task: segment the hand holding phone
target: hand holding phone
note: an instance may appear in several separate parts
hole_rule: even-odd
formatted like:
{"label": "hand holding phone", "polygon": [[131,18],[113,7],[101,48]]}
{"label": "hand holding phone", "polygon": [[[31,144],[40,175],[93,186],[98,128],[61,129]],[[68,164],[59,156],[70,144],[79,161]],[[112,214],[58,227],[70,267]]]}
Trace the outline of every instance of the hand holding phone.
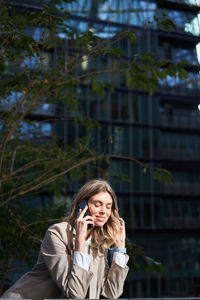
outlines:
{"label": "hand holding phone", "polygon": [[[83,200],[83,201],[77,204],[76,209],[76,216],[78,217],[80,212],[80,208],[82,212],[83,211],[86,205],[87,207],[88,204],[86,200]],[[84,217],[88,215],[89,215],[88,208],[84,215]]]}
{"label": "hand holding phone", "polygon": [[[83,200],[83,201],[77,204],[76,209],[76,216],[78,217],[80,213],[80,209],[81,209],[81,213],[85,208],[87,205],[88,207],[88,204],[86,200]],[[85,218],[85,217],[90,215],[89,212],[89,210],[87,209],[84,214],[83,218]],[[91,229],[93,226],[92,224],[88,224],[87,229]]]}

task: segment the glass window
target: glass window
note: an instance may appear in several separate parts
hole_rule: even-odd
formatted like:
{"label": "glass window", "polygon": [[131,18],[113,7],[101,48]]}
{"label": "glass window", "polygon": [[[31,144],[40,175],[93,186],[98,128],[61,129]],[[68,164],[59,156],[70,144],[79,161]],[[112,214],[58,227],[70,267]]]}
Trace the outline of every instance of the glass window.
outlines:
{"label": "glass window", "polygon": [[3,98],[0,98],[0,104],[1,108],[8,110],[12,108],[12,107],[18,103],[23,94],[21,93],[23,92],[19,92],[11,91],[10,95]]}
{"label": "glass window", "polygon": [[146,173],[142,172],[141,171],[142,175],[142,192],[150,192],[151,190],[151,178],[150,173],[148,170]]}
{"label": "glass window", "polygon": [[164,205],[164,215],[165,217],[169,217],[172,216],[171,201],[170,199],[166,199],[163,201]]}
{"label": "glass window", "polygon": [[[190,201],[191,208],[191,212],[192,218],[196,218],[199,217],[198,211],[199,201],[197,200],[192,200],[194,201]],[[199,228],[200,226],[200,222],[199,223]],[[198,220],[200,221],[200,219]]]}
{"label": "glass window", "polygon": [[128,193],[129,193],[131,188],[130,185],[132,184],[130,176],[130,163],[126,161],[120,160],[112,160],[111,165],[110,163],[109,172],[112,179],[113,177],[113,187],[117,192]]}
{"label": "glass window", "polygon": [[112,148],[114,153],[120,155],[129,156],[129,140],[130,142],[129,133],[129,127],[126,127],[112,126],[112,133],[113,139]]}
{"label": "glass window", "polygon": [[119,213],[121,217],[125,219],[126,225],[126,227],[130,229],[131,227],[131,213],[130,198],[125,196],[120,196],[118,197],[119,209]]}
{"label": "glass window", "polygon": [[152,109],[152,124],[154,125],[158,125],[159,123],[159,102],[158,98],[154,97],[150,98],[149,99],[150,103],[151,101]]}
{"label": "glass window", "polygon": [[127,121],[129,120],[129,116],[128,97],[129,97],[127,93],[121,93],[117,92],[119,93],[111,93],[111,119],[114,120],[123,121]]}
{"label": "glass window", "polygon": [[70,11],[71,13],[72,14],[76,15],[87,16],[88,12],[90,9],[90,5],[91,5],[90,1],[82,0],[78,0],[78,1],[70,3],[65,3],[67,2],[62,1],[62,7]]}
{"label": "glass window", "polygon": [[40,105],[30,113],[35,114],[51,115],[54,115],[55,111],[55,107],[54,104],[46,103],[44,103]]}
{"label": "glass window", "polygon": [[120,119],[124,121],[128,121],[129,117],[129,110],[128,105],[129,95],[124,93],[121,93],[120,96]]}
{"label": "glass window", "polygon": [[135,123],[137,123],[139,120],[139,97],[133,94],[131,94],[130,101],[129,118],[130,122]]}
{"label": "glass window", "polygon": [[132,180],[130,176],[130,162],[128,161],[121,161],[121,174],[124,175],[123,180],[122,178],[120,185],[121,185],[120,189],[121,187],[121,192],[128,193],[130,193],[132,182]]}
{"label": "glass window", "polygon": [[147,198],[144,198],[144,203],[143,201],[144,207],[144,211],[143,209],[144,215],[144,227],[151,227],[151,199]]}
{"label": "glass window", "polygon": [[140,150],[139,152],[140,148],[139,137],[139,133],[140,129],[136,127],[133,127],[129,130],[131,130],[131,136],[132,146],[131,144],[132,148],[131,146],[132,150],[132,156],[135,157],[139,157],[140,155]]}
{"label": "glass window", "polygon": [[182,1],[187,4],[198,6],[200,6],[200,1],[198,0],[174,0],[172,1],[177,1],[182,3]]}
{"label": "glass window", "polygon": [[77,109],[73,112],[73,116],[78,116],[76,115],[83,117],[87,117],[87,89],[85,88],[78,88],[77,90],[77,94],[75,95],[77,95],[76,99],[77,105]]}
{"label": "glass window", "polygon": [[51,136],[52,132],[53,124],[49,122],[34,122],[28,121],[30,122],[22,121],[21,124],[20,129],[21,137],[24,138],[37,138],[45,136]]}
{"label": "glass window", "polygon": [[148,21],[152,21],[156,8],[156,3],[152,1],[138,0],[133,1],[131,0],[127,0],[123,1],[119,0],[94,1],[86,1],[80,0],[75,2],[63,4],[72,14],[87,17],[97,18],[104,21],[108,21],[134,25],[139,26],[143,26],[148,24]]}
{"label": "glass window", "polygon": [[45,29],[41,27],[34,27],[36,28],[27,27],[27,28],[23,30],[23,33],[26,35],[30,36],[36,41],[42,41],[44,39],[45,33]]}
{"label": "glass window", "polygon": [[129,47],[131,46],[131,42],[129,45],[129,41],[128,39],[124,39],[120,41],[119,40],[118,45],[115,45],[122,50],[127,57],[129,53]]}
{"label": "glass window", "polygon": [[118,94],[113,94],[112,92],[111,97],[111,119],[114,120],[119,120],[120,118],[120,106],[118,96]]}
{"label": "glass window", "polygon": [[150,150],[149,146],[150,148],[149,141],[149,131],[148,129],[140,128],[140,137],[141,143],[142,157],[148,157],[149,159],[150,154]]}
{"label": "glass window", "polygon": [[[75,31],[80,32],[84,32],[88,31],[89,27],[88,29],[88,23],[85,21],[84,21],[73,19],[72,20],[71,18],[66,21],[66,25],[72,27]],[[60,32],[59,35],[59,37],[65,39],[63,38],[68,39],[70,38],[64,33],[64,32]],[[69,11],[71,12],[72,15],[73,13],[73,11]]]}
{"label": "glass window", "polygon": [[[74,143],[76,138],[77,138],[76,132],[76,128],[74,122],[68,122],[67,125],[67,143],[70,144]],[[59,122],[57,127],[57,131],[59,134],[63,132],[63,136],[64,134],[64,126],[63,122]]]}
{"label": "glass window", "polygon": [[92,133],[90,137],[89,144],[89,149],[90,147],[93,151],[95,149],[99,154],[101,151],[101,150],[99,146],[99,139],[98,141],[99,133],[99,129],[100,128],[96,127],[92,130]]}
{"label": "glass window", "polygon": [[[200,124],[200,112],[196,103],[188,103],[190,102],[183,103],[174,101],[169,103],[168,102],[162,103],[161,102],[160,113],[160,121],[163,126],[181,127],[184,128],[197,128]],[[195,139],[193,140],[192,138],[191,143],[195,143]]]}
{"label": "glass window", "polygon": [[192,134],[188,135],[188,134],[167,133],[163,132],[161,136],[161,153],[166,157],[170,157],[174,159],[178,158],[187,159],[193,158],[191,159],[196,159],[199,157],[198,154],[200,142],[200,138],[199,135]]}
{"label": "glass window", "polygon": [[112,179],[113,184],[112,184],[114,189],[116,192],[120,192],[120,181],[119,176],[121,173],[121,166],[120,161],[112,161],[109,169],[110,176]]}
{"label": "glass window", "polygon": [[39,70],[43,72],[48,71],[52,64],[52,55],[51,53],[43,52],[41,55],[41,57],[38,57],[36,54],[34,55],[30,58],[29,57],[25,59],[24,60],[22,64],[21,63],[21,68],[23,68],[27,66],[30,69],[39,68]]}
{"label": "glass window", "polygon": [[152,130],[152,156],[156,159],[158,159],[159,155],[159,132],[160,134],[159,130],[153,129],[149,129]]}
{"label": "glass window", "polygon": [[179,200],[175,199],[172,201],[173,218],[174,217],[180,217],[179,202]]}
{"label": "glass window", "polygon": [[130,180],[132,180],[131,185],[132,183],[133,192],[138,192],[142,190],[141,183],[141,166],[137,163],[132,162],[132,173],[133,178]]}
{"label": "glass window", "polygon": [[137,26],[147,26],[150,21],[153,21],[153,17],[154,17],[157,6],[155,2],[147,1],[142,1],[139,0],[135,1],[130,1],[129,4],[129,24]]}
{"label": "glass window", "polygon": [[78,126],[78,137],[86,137],[87,135],[87,131],[84,125],[80,124]]}
{"label": "glass window", "polygon": [[181,60],[185,60],[184,59],[188,60],[189,64],[193,64],[194,65],[198,64],[197,54],[196,49],[186,49],[176,48],[172,48],[172,59],[177,62]]}
{"label": "glass window", "polygon": [[102,20],[117,22],[122,23],[128,23],[128,19],[127,6],[128,5],[127,1],[123,1],[115,0],[116,1],[111,0],[107,0],[102,3],[100,3],[98,13],[98,18]]}
{"label": "glass window", "polygon": [[199,36],[200,32],[200,26],[198,16],[195,14],[197,13],[181,11],[176,10],[172,10],[164,8],[160,8],[159,11],[160,17],[162,20],[162,15],[165,14],[172,20],[174,21],[176,25],[178,30],[184,31],[193,35],[198,36]]}
{"label": "glass window", "polygon": [[110,146],[112,141],[111,132],[110,126],[106,125],[101,125],[100,132],[100,136],[99,140],[100,142],[100,146],[101,152],[105,153],[109,153],[109,150],[111,146]]}
{"label": "glass window", "polygon": [[107,95],[109,94],[106,94],[104,98],[99,97],[98,107],[99,119],[102,120],[109,120],[110,106],[109,100]]}
{"label": "glass window", "polygon": [[23,58],[22,60],[21,58],[22,63],[20,65],[10,61],[5,61],[6,67],[6,68],[5,72],[9,72],[13,73],[22,69],[22,70],[27,67],[31,70],[35,69],[39,70],[43,74],[51,68],[53,60],[52,53],[44,52],[40,54],[40,56],[39,57],[36,53],[29,57],[22,52]]}
{"label": "glass window", "polygon": [[140,122],[143,123],[149,123],[149,100],[147,96],[141,96],[139,97],[140,113]]}
{"label": "glass window", "polygon": [[45,122],[40,124],[40,129],[42,133],[42,135],[47,136],[51,136],[52,130],[52,123],[47,123]]}
{"label": "glass window", "polygon": [[162,80],[160,80],[160,90],[161,92],[165,91],[168,93],[173,93],[177,94],[185,95],[186,93],[192,95],[199,95],[200,83],[200,75],[199,73],[189,72],[187,78],[181,80],[181,79],[177,77],[175,78],[168,75],[167,75],[166,79]]}
{"label": "glass window", "polygon": [[147,280],[145,279],[141,279],[136,281],[137,285],[137,297],[135,298],[143,298],[148,297],[147,290],[148,292],[147,284]]}
{"label": "glass window", "polygon": [[151,296],[151,297],[156,298],[157,298],[159,293],[159,289],[158,284],[159,286],[158,280],[159,282],[159,277],[157,278],[151,278],[150,280]]}
{"label": "glass window", "polygon": [[87,91],[86,89],[82,89],[81,88],[79,98],[80,96],[80,101],[79,105],[83,115],[84,113],[86,117],[87,115],[87,101],[88,103],[89,117],[100,120],[105,120],[105,121],[109,120],[110,110],[110,103],[108,93],[106,93],[104,98],[101,97],[94,92],[90,89]]}
{"label": "glass window", "polygon": [[93,95],[91,91],[90,90],[91,95],[90,93],[89,100],[89,115],[91,118],[98,119],[98,96],[94,94]]}
{"label": "glass window", "polygon": [[118,27],[110,25],[106,23],[102,24],[95,23],[91,23],[91,27],[94,31],[94,34],[103,40],[99,42],[101,43],[104,42],[105,44],[105,39],[114,37],[118,36],[119,32],[123,31],[122,30],[121,27]]}
{"label": "glass window", "polygon": [[133,199],[133,224],[134,228],[138,228],[141,227],[141,198],[135,197]]}

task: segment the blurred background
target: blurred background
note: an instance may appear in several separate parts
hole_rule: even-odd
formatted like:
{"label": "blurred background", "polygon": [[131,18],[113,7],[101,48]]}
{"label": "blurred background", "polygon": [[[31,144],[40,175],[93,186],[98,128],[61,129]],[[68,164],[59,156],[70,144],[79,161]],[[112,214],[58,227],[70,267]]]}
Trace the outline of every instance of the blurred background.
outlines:
{"label": "blurred background", "polygon": [[[31,118],[42,121],[40,129],[47,138],[55,134],[66,144],[70,144],[78,138],[87,135],[87,130],[79,121],[74,127],[74,118],[81,117],[97,120],[101,126],[95,128],[91,144],[101,152],[131,157],[149,165],[169,170],[173,176],[172,184],[155,181],[151,172],[144,172],[136,162],[117,158],[111,158],[112,164],[105,166],[109,173],[109,178],[117,194],[121,216],[125,218],[128,238],[134,243],[142,246],[146,255],[163,264],[166,269],[165,273],[144,271],[142,267],[139,272],[131,271],[125,285],[123,297],[184,297],[200,295],[200,75],[200,1],[196,0],[78,0],[71,3],[63,3],[63,7],[69,11],[69,18],[65,24],[82,33],[90,30],[103,41],[114,38],[123,30],[134,31],[138,42],[134,45],[127,39],[117,41],[117,46],[124,51],[126,60],[131,62],[136,54],[153,53],[156,59],[165,59],[172,63],[186,59],[187,63],[185,67],[188,72],[188,77],[182,79],[169,76],[160,81],[160,87],[152,96],[136,87],[132,89],[128,88],[120,74],[101,73],[101,79],[106,80],[114,86],[114,91],[106,90],[104,98],[96,95],[86,79],[76,90],[77,109],[69,119],[67,110],[58,108],[55,104],[46,103],[37,108]],[[99,56],[94,60],[82,62],[79,70],[80,74],[86,70],[110,69],[111,60],[106,57]],[[43,53],[44,57],[43,68],[50,68],[58,58],[59,49],[55,51],[50,50]],[[68,187],[67,196],[71,199],[85,179],[72,178]],[[61,48],[68,54],[77,51],[76,45],[62,33],[60,36],[63,41]],[[37,10],[37,1],[22,1],[13,1],[18,10],[22,10],[26,7]],[[37,40],[41,38],[41,27],[27,29],[27,34]],[[170,18],[177,26],[170,31],[164,30],[163,25],[166,18]],[[43,192],[41,195],[33,196],[32,201],[45,202],[50,197]],[[102,177],[102,164],[98,164],[92,173],[92,177]],[[26,61],[28,68],[34,69],[36,62],[33,58]],[[11,96],[13,103],[22,94],[15,92]],[[10,276],[10,285],[19,276],[19,272]],[[126,174],[125,178],[115,179],[115,174]],[[60,120],[51,122],[49,119],[58,117]],[[23,131],[28,130],[24,124]]]}

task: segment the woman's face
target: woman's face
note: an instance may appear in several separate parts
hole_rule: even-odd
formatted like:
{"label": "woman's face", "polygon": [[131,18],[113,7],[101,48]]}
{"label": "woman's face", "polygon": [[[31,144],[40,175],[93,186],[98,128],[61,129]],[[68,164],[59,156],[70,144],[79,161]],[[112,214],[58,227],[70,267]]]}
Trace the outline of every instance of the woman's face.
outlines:
{"label": "woman's face", "polygon": [[90,214],[93,218],[95,227],[96,226],[103,226],[108,220],[111,214],[111,213],[113,202],[112,198],[108,192],[101,192],[92,196],[88,201],[88,206]]}

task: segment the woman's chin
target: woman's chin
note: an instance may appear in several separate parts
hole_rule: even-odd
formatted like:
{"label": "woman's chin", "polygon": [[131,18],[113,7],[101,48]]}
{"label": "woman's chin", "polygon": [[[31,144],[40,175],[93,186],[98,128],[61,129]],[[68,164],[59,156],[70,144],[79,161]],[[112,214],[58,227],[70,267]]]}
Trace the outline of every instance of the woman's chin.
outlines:
{"label": "woman's chin", "polygon": [[97,227],[101,227],[105,225],[106,221],[95,221],[95,226]]}

